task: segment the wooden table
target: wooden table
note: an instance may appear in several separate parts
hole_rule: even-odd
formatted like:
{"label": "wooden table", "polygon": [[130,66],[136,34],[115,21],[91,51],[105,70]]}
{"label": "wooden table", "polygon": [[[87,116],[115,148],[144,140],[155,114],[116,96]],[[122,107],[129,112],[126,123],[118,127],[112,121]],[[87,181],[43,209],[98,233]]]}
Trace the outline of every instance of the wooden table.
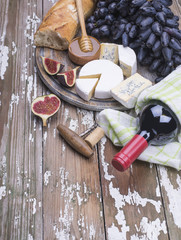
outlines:
{"label": "wooden table", "polygon": [[[31,102],[35,97],[51,93],[40,80],[35,64],[35,48],[33,44],[33,36],[47,10],[52,6],[55,0],[0,0],[0,111],[0,240],[43,240],[51,240],[55,239],[64,240],[87,240],[91,239],[102,240],[106,239],[113,240],[144,240],[181,240],[181,173],[173,169],[147,163],[136,161],[128,171],[121,173],[114,169],[110,163],[113,155],[120,149],[104,137],[96,147],[92,158],[87,160],[71,149],[58,134],[56,128],[59,123],[64,124],[78,133],[82,132],[95,122],[96,113],[77,108],[63,101],[61,108],[57,114],[48,121],[48,127],[43,129],[41,120],[35,117],[31,111]],[[176,14],[181,16],[181,5],[180,0],[175,0],[172,8]],[[145,75],[149,73],[142,71]]]}

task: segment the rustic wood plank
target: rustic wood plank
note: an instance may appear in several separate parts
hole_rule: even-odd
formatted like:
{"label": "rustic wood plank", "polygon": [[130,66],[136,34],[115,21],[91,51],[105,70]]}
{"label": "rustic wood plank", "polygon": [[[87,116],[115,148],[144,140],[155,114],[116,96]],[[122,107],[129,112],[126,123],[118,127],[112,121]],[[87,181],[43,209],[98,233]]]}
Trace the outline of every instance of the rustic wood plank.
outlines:
{"label": "rustic wood plank", "polygon": [[181,233],[181,204],[181,198],[180,200],[181,192],[181,173],[175,170],[176,169],[167,168],[160,166],[158,166],[158,168],[159,180],[162,192],[163,204],[165,210],[165,214],[167,221],[169,232],[170,239],[180,239]]}
{"label": "rustic wood plank", "polygon": [[101,174],[101,179],[103,191],[103,197],[107,239],[156,239],[168,239],[167,228],[166,222],[164,217],[164,213],[157,175],[155,166],[150,165],[150,164],[137,161],[128,170],[123,173],[118,172],[111,164],[111,160],[115,153],[121,149],[117,147],[112,148],[112,143],[104,138],[99,145],[99,149]]}
{"label": "rustic wood plank", "polygon": [[[47,128],[43,131],[44,141],[43,148],[44,156],[43,175],[44,179],[43,192],[43,207],[44,239],[105,239],[101,199],[101,192],[99,178],[99,174],[96,150],[93,157],[88,160],[74,151],[67,144],[59,135],[56,128],[59,123],[63,123],[71,129],[79,133],[85,130],[94,123],[94,113],[76,108],[62,101],[62,105],[56,117],[51,119]],[[44,1],[43,15],[45,15],[53,3]],[[45,90],[45,94],[50,92]]]}
{"label": "rustic wood plank", "polygon": [[41,16],[42,3],[35,0],[31,1],[7,1],[0,1],[1,10],[1,36],[0,43],[1,59],[0,64],[1,72],[0,87],[1,95],[0,114],[1,118],[0,127],[0,183],[0,206],[1,210],[0,221],[0,239],[42,239],[42,210],[41,206],[42,198],[42,178],[40,173],[42,166],[42,137],[41,122],[34,117],[31,112],[31,103],[32,99],[42,92],[42,84],[37,85],[37,78],[32,57],[34,55],[33,40],[33,35]]}
{"label": "rustic wood plank", "polygon": [[44,234],[44,239],[93,239],[104,239],[104,231],[103,216],[101,200],[101,196],[97,155],[95,150],[94,156],[88,160],[75,151],[60,137],[56,128],[59,123],[65,124],[68,127],[78,133],[82,132],[94,123],[94,116],[92,112],[75,108],[63,102],[60,110],[55,118],[52,117],[51,121],[49,122],[47,130],[44,130],[44,167],[43,171],[44,177],[43,198]]}

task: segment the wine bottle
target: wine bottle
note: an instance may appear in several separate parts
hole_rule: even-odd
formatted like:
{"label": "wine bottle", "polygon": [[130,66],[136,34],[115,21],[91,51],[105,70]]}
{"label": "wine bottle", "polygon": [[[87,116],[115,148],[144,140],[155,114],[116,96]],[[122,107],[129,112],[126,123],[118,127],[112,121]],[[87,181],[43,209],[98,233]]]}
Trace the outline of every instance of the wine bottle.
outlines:
{"label": "wine bottle", "polygon": [[114,156],[112,160],[112,164],[117,170],[121,171],[125,171],[138,157],[149,145],[162,145],[166,144],[174,139],[177,135],[180,129],[180,125],[178,120],[175,114],[168,106],[163,103],[159,101],[150,101],[149,104],[144,107],[139,116],[139,129],[136,135]]}

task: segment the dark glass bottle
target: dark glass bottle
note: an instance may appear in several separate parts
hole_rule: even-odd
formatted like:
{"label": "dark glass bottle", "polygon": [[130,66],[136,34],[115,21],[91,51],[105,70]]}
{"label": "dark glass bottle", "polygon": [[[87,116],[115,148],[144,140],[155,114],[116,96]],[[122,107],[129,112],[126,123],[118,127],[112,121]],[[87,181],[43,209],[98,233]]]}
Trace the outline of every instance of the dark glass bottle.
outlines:
{"label": "dark glass bottle", "polygon": [[113,157],[112,163],[115,168],[120,171],[123,171],[127,169],[147,147],[149,144],[154,145],[163,145],[167,143],[172,141],[177,135],[180,129],[180,125],[178,120],[176,116],[170,108],[163,103],[159,101],[153,101],[146,105],[143,109],[139,117],[139,124],[140,128],[136,135],[122,148],[122,150]]}

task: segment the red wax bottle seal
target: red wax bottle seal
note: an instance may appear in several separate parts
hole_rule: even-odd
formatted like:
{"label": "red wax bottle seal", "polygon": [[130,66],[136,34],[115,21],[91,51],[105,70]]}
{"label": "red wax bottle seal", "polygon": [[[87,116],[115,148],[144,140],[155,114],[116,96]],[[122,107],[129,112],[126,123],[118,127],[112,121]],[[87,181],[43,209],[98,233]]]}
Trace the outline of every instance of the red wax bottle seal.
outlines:
{"label": "red wax bottle seal", "polygon": [[145,149],[148,145],[148,143],[145,139],[145,138],[137,134],[137,135],[134,136],[129,143],[125,145],[125,146],[120,152],[115,155],[112,161],[113,166],[118,170],[121,171],[125,171],[132,163]]}

